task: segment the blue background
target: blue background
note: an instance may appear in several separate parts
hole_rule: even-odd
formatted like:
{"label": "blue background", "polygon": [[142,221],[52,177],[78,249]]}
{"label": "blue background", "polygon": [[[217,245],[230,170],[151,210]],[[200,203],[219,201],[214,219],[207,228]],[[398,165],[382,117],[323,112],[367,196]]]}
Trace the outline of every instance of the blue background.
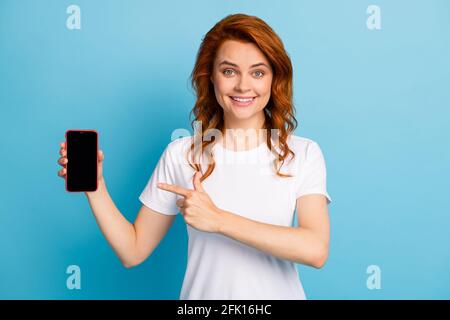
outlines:
{"label": "blue background", "polygon": [[[138,198],[176,127],[190,129],[189,113],[195,101],[189,78],[201,40],[206,32],[225,15],[239,12],[259,16],[272,26],[282,39],[294,65],[294,89],[299,127],[295,133],[317,141],[324,152],[328,171],[328,189],[333,201],[330,206],[331,230],[330,256],[323,270],[299,265],[301,279],[309,299],[371,299],[450,298],[450,208],[449,204],[450,72],[450,3],[446,1],[280,1],[275,5],[273,1],[25,1],[1,0],[0,5],[0,105],[1,145],[0,188],[0,298],[49,299],[178,299],[186,265],[187,245],[186,226],[180,214],[160,245],[144,263],[132,269],[124,269],[101,233],[84,194],[70,194],[65,191],[64,180],[57,176],[60,144],[67,129],[97,129],[101,148],[105,152],[104,173],[109,191],[116,205],[129,221],[133,221],[141,205]],[[81,30],[66,29],[67,8],[71,3],[81,7]],[[381,30],[368,30],[366,8],[372,3],[381,7]],[[81,268],[81,290],[68,290],[66,268],[73,263]],[[369,290],[366,285],[368,265],[378,265],[381,269],[381,290]]]}

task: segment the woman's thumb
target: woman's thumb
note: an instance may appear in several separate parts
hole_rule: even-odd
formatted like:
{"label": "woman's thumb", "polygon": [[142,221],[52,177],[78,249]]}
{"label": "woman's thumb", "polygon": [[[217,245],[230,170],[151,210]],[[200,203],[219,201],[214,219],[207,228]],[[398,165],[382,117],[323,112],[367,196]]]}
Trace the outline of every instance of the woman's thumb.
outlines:
{"label": "woman's thumb", "polygon": [[99,156],[98,154],[99,158],[99,161],[103,161],[104,157],[104,154],[102,150],[99,150]]}

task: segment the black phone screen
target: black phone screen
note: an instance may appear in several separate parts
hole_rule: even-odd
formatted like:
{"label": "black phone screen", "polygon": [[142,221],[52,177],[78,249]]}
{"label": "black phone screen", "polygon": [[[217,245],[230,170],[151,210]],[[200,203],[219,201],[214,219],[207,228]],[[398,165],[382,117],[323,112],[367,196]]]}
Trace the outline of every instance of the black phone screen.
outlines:
{"label": "black phone screen", "polygon": [[66,168],[66,190],[75,192],[94,191],[97,189],[97,164],[98,146],[98,135],[96,131],[92,130],[68,130],[66,133],[66,140],[67,156],[68,162]]}

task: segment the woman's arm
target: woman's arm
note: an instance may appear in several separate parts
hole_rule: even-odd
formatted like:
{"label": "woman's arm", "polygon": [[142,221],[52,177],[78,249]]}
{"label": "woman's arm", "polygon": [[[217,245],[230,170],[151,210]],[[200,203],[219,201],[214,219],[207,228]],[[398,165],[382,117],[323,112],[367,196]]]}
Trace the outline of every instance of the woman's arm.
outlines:
{"label": "woman's arm", "polygon": [[258,222],[219,208],[213,202],[205,190],[200,180],[200,175],[197,171],[193,179],[194,190],[166,183],[158,183],[158,188],[183,196],[183,198],[176,201],[186,223],[201,231],[210,232],[216,232],[277,257],[299,263],[310,265],[317,268],[322,268],[328,256],[329,230],[329,222],[327,200],[323,194],[310,194],[302,196],[297,199],[297,208],[299,227],[287,227]]}
{"label": "woman's arm", "polygon": [[152,210],[143,205],[140,210],[133,225],[123,216],[116,206],[107,189],[103,178],[99,183],[98,189],[94,192],[87,192],[86,195],[96,220],[103,234],[125,267],[130,268],[139,264],[145,260],[152,252],[167,232],[176,216],[165,215]]}
{"label": "woman's arm", "polygon": [[282,259],[290,260],[294,262],[309,265],[320,269],[325,263],[328,257],[329,237],[329,222],[327,201],[324,195],[317,194],[303,195],[297,199],[297,210],[299,227],[291,227],[281,226],[258,222],[221,209],[222,220],[220,226],[219,233],[245,244]]}
{"label": "woman's arm", "polygon": [[[137,265],[146,259],[153,251],[167,232],[176,216],[163,214],[152,210],[143,204],[133,225],[121,214],[108,192],[105,181],[103,177],[103,164],[104,154],[100,149],[98,152],[98,164],[97,177],[98,187],[96,191],[88,192],[84,192],[87,198],[96,220],[103,234],[118,256],[124,266],[128,268]],[[64,179],[68,178],[66,168],[68,161],[67,156],[66,143],[61,141],[58,163],[65,168],[58,171],[58,176]]]}

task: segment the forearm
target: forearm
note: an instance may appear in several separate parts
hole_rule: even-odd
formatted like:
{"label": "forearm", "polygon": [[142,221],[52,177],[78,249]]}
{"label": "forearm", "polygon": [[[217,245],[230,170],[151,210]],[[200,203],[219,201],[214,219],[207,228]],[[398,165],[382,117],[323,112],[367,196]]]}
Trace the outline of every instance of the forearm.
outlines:
{"label": "forearm", "polygon": [[85,192],[94,215],[96,220],[103,234],[124,265],[130,265],[134,264],[136,258],[135,254],[136,240],[136,232],[133,224],[130,223],[120,212],[115,205],[107,190],[104,180],[98,183],[98,189],[94,192]]}
{"label": "forearm", "polygon": [[219,233],[281,259],[289,260],[294,262],[308,265],[318,268],[324,265],[328,252],[328,244],[326,243],[311,230],[299,227],[288,227],[269,224],[256,221],[222,210],[221,212],[223,217]]}

